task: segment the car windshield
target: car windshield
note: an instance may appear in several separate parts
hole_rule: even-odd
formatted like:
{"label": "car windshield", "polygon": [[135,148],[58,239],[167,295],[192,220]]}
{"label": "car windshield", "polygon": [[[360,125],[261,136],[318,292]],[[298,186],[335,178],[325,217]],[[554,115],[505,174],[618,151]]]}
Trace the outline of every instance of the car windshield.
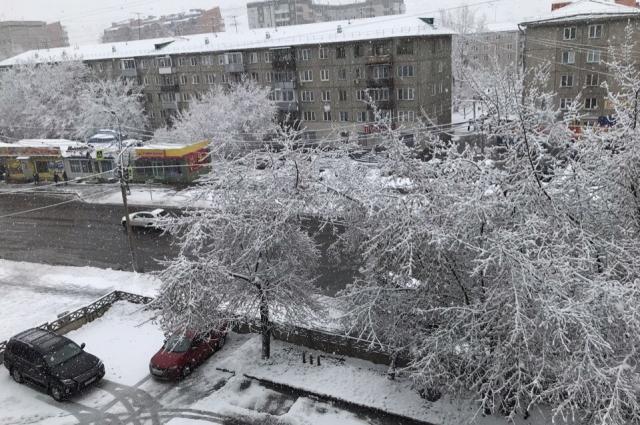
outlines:
{"label": "car windshield", "polygon": [[45,355],[44,358],[49,366],[54,366],[65,362],[74,357],[78,355],[82,350],[78,345],[72,342],[68,342],[63,345],[56,348],[56,350],[51,353]]}
{"label": "car windshield", "polygon": [[165,343],[163,349],[168,352],[181,353],[188,351],[191,344],[191,340],[179,334],[173,334]]}

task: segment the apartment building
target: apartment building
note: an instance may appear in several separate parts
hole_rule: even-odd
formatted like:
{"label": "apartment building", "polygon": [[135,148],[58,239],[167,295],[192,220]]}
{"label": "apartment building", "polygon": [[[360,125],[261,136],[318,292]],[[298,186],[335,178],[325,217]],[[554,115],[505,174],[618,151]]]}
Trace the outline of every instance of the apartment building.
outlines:
{"label": "apartment building", "polygon": [[[507,23],[503,24],[488,24],[482,31],[462,36],[461,42],[465,43],[464,52],[469,63],[477,64],[484,68],[488,68],[496,65],[501,68],[509,68],[516,72],[520,72],[523,64],[524,40],[524,36],[516,24]],[[456,36],[454,36],[454,44]]]}
{"label": "apartment building", "polygon": [[0,59],[9,58],[24,52],[35,49],[42,49],[69,46],[68,34],[59,22],[48,24],[42,21],[5,21],[0,23]]}
{"label": "apartment building", "polygon": [[451,122],[451,31],[432,24],[433,20],[403,17],[392,21],[382,18],[322,23],[280,28],[276,31],[263,29],[236,34],[205,34],[183,37],[85,46],[73,51],[62,49],[29,52],[0,63],[0,67],[13,65],[22,61],[48,62],[74,59],[84,61],[103,78],[131,78],[143,85],[149,116],[155,128],[169,124],[173,116],[216,84],[227,84],[250,78],[272,89],[272,95],[282,115],[298,121],[309,131],[310,138],[323,136],[324,132],[338,128],[353,133],[367,132],[373,119],[373,110],[368,101],[374,100],[378,109],[401,125],[408,125],[424,114],[439,125]]}
{"label": "apartment building", "polygon": [[367,18],[390,15],[403,14],[406,8],[403,0],[364,0],[348,2],[341,4],[330,4],[316,0],[265,0],[247,3],[247,12],[250,28],[264,28],[305,24],[320,22]]}
{"label": "apartment building", "polygon": [[608,75],[609,70],[606,64],[610,57],[610,46],[617,46],[625,38],[625,28],[629,23],[634,26],[636,34],[640,34],[640,9],[634,6],[635,1],[619,0],[615,3],[603,0],[581,0],[571,3],[554,5],[550,14],[531,21],[522,23],[521,27],[525,30],[525,48],[524,57],[525,69],[530,69],[545,63],[551,63],[550,76],[547,89],[557,93],[556,98],[557,105],[562,109],[567,109],[578,95],[581,94],[581,109],[585,115],[584,124],[605,123],[614,112],[607,100],[607,92],[601,85],[606,81],[614,92],[615,86]]}
{"label": "apartment building", "polygon": [[209,32],[221,32],[225,31],[225,24],[219,6],[208,10],[198,9],[192,9],[187,12],[177,14],[165,15],[158,17],[151,16],[138,19],[130,19],[122,22],[112,23],[111,28],[105,29],[102,38],[102,43],[120,42],[177,36],[197,34]]}

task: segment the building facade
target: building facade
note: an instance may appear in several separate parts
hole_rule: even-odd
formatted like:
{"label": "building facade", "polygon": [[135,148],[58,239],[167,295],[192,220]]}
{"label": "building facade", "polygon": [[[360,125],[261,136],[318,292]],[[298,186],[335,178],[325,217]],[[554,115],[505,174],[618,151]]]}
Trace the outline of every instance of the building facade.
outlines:
{"label": "building facade", "polygon": [[247,3],[247,12],[250,28],[266,28],[293,25],[298,25],[318,22],[333,21],[348,19],[359,19],[390,15],[403,14],[406,8],[403,0],[374,0],[354,1],[342,4],[331,4],[321,3],[314,0],[268,0]]}
{"label": "building facade", "polygon": [[[625,29],[628,24],[633,25],[637,35],[640,28],[640,8],[600,0],[585,0],[560,6],[556,5],[550,15],[520,25],[525,29],[525,48],[524,57],[525,69],[531,69],[544,64],[550,64],[550,77],[546,89],[555,93],[557,106],[565,110],[581,95],[581,111],[585,116],[581,124],[591,124],[608,122],[608,117],[615,113],[607,100],[607,91],[602,85],[605,81],[614,93],[616,89],[610,77],[607,63],[610,58],[610,46],[621,42],[625,37]],[[629,3],[624,0],[619,3]]]}
{"label": "building facade", "polygon": [[225,31],[225,24],[219,6],[208,10],[198,9],[193,9],[188,12],[157,17],[152,16],[138,19],[132,19],[117,23],[113,23],[110,28],[105,30],[101,40],[105,43],[114,42],[124,42],[128,41],[188,35],[210,32],[216,33]]}
{"label": "building facade", "polygon": [[512,69],[516,72],[520,72],[524,62],[524,35],[520,30],[516,24],[489,24],[483,31],[466,35],[460,42],[467,44],[464,48],[465,55],[469,63],[476,64],[484,68],[489,68],[496,65],[502,69]]}
{"label": "building facade", "polygon": [[[243,34],[204,34],[185,38],[154,40],[86,47],[92,58],[81,59],[102,78],[131,78],[143,85],[149,119],[155,129],[170,124],[173,117],[215,84],[229,84],[249,78],[272,89],[272,96],[280,112],[306,129],[308,138],[319,138],[337,131],[351,134],[366,133],[374,117],[374,107],[401,126],[408,127],[421,116],[437,124],[449,124],[451,120],[451,31],[413,17],[391,22],[382,18],[360,20],[357,25],[344,21],[288,27],[277,32],[258,30]],[[2,62],[0,66],[10,66],[23,60],[54,61],[74,58],[62,51],[33,52]]]}
{"label": "building facade", "polygon": [[42,21],[6,21],[0,23],[0,59],[9,58],[24,52],[36,49],[45,49],[69,46],[68,36],[65,30],[59,22],[48,24]]}

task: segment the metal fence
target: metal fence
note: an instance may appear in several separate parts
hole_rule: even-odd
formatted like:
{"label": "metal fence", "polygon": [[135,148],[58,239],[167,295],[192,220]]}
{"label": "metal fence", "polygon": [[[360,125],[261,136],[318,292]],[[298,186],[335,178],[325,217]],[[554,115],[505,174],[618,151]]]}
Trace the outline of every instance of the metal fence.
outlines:
{"label": "metal fence", "polygon": [[[275,323],[272,327],[272,335],[274,339],[320,351],[333,354],[358,358],[380,364],[389,364],[390,358],[388,353],[373,349],[370,343],[357,338],[342,334],[333,333],[322,330],[286,325]],[[51,322],[45,323],[37,327],[63,335],[93,321],[106,313],[113,304],[119,301],[127,301],[132,303],[145,305],[152,302],[153,298],[138,295],[122,291],[113,291],[88,305],[66,314]],[[234,327],[234,331],[240,333],[259,333],[259,321],[253,324],[240,324]],[[6,341],[0,341],[0,365],[2,364],[4,351],[6,347]],[[406,362],[400,357],[397,362],[399,366]]]}
{"label": "metal fence", "polygon": [[[62,335],[78,328],[102,316],[115,302],[122,301],[126,301],[138,304],[148,304],[154,299],[121,291],[113,291],[90,304],[74,311],[63,315],[54,321],[45,323],[36,327],[41,329],[45,329]],[[0,341],[0,365],[2,364],[7,341]]]}

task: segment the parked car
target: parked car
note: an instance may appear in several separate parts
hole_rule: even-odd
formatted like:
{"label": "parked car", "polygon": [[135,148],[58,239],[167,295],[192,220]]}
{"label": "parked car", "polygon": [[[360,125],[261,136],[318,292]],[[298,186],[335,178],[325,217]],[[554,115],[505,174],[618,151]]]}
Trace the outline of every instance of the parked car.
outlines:
{"label": "parked car", "polygon": [[[130,222],[132,227],[142,228],[149,229],[159,229],[162,227],[159,223],[160,220],[168,216],[168,212],[162,209],[158,209],[151,211],[141,211],[129,214]],[[122,216],[121,223],[123,227],[126,227],[126,216]]]}
{"label": "parked car", "polygon": [[169,380],[176,380],[181,379],[187,376],[196,368],[224,346],[226,339],[227,331],[226,325],[219,330],[215,330],[199,334],[190,331],[184,332],[177,332],[171,335],[164,343],[162,347],[152,358],[149,365],[150,372],[152,376],[158,379]]}
{"label": "parked car", "polygon": [[105,374],[104,364],[95,356],[84,351],[85,344],[78,345],[69,339],[46,330],[34,328],[23,332],[13,337],[8,341],[4,355],[4,364],[15,381],[20,384],[28,381],[44,389],[57,401],[62,401],[74,394],[101,380]]}

